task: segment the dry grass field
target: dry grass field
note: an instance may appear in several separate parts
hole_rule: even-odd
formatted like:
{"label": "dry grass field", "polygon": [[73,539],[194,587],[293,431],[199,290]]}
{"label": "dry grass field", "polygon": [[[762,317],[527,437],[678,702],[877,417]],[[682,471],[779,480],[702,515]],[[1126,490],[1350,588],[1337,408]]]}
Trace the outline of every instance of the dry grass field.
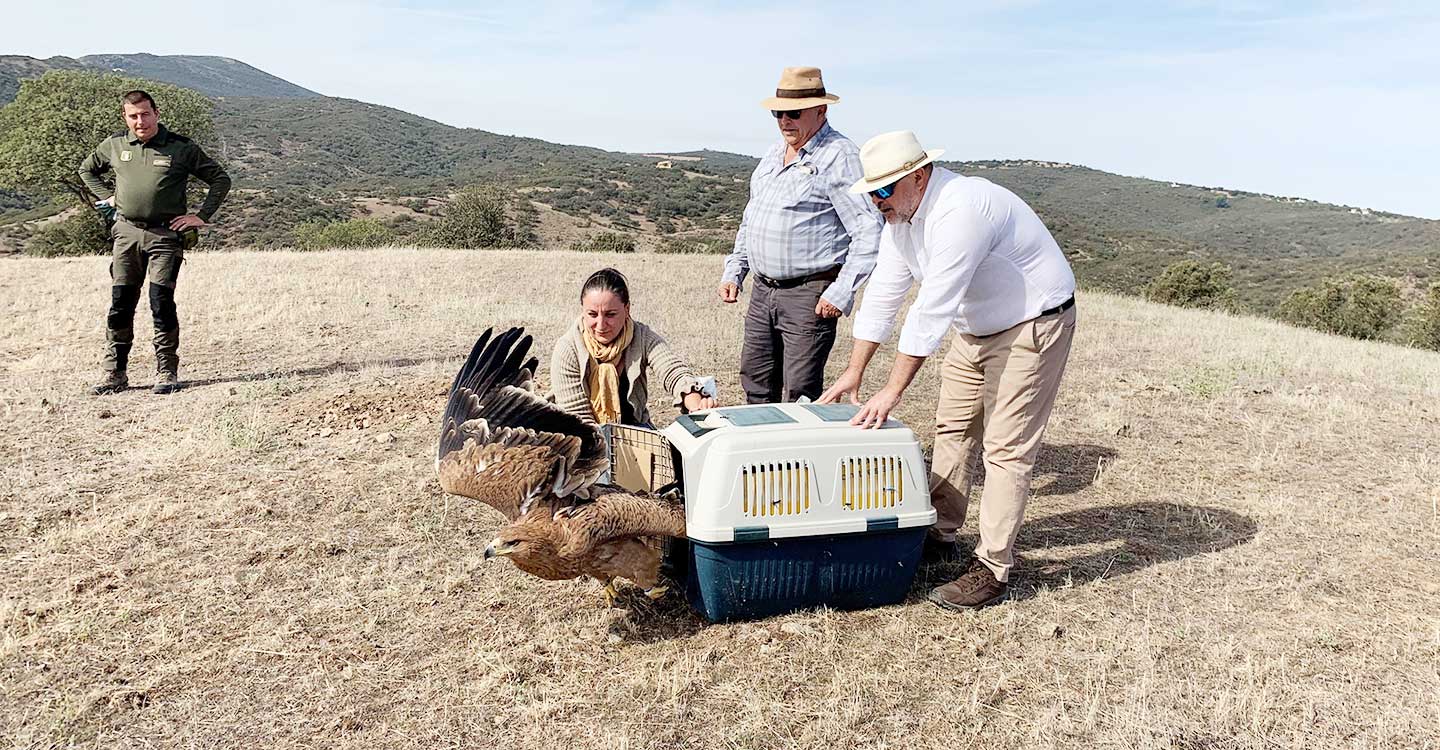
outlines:
{"label": "dry grass field", "polygon": [[[924,601],[925,589],[959,569],[928,568],[904,604],[865,612],[811,611],[749,624],[706,625],[673,596],[654,605],[632,594],[608,609],[595,582],[544,583],[480,555],[500,517],[485,507],[443,495],[433,478],[432,453],[446,387],[473,338],[488,325],[527,324],[537,336],[545,363],[554,338],[576,313],[577,285],[591,269],[613,263],[632,276],[636,316],[656,326],[735,403],[741,311],[712,301],[719,257],[395,250],[361,252],[197,254],[185,267],[179,291],[186,390],[165,398],[143,389],[92,398],[109,285],[105,259],[0,260],[0,736],[13,747],[678,748],[1440,748],[1440,355],[1330,337],[1261,320],[1174,309],[1092,292],[1081,296],[1079,336],[1039,465],[1011,601],[970,615],[949,614]],[[899,414],[929,439],[936,369],[927,367]],[[148,387],[151,356],[143,344],[132,367],[134,385]],[[150,320],[142,302],[136,338],[147,339]],[[831,372],[849,355],[842,337]]]}

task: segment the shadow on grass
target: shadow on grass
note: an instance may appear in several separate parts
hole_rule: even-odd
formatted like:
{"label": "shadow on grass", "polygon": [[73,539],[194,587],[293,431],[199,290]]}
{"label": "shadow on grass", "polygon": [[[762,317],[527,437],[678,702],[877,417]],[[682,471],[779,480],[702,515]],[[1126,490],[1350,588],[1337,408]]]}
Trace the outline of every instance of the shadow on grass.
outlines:
{"label": "shadow on grass", "polygon": [[[1017,545],[1019,559],[1011,580],[1010,600],[1025,600],[1044,590],[1085,585],[1121,576],[1161,563],[1214,552],[1247,543],[1254,538],[1258,527],[1252,519],[1223,508],[1152,502],[1127,505],[1083,508],[1025,521]],[[929,588],[958,577],[969,564],[969,560],[922,568],[910,597],[923,599]],[[1101,549],[1064,557],[1049,555],[1046,551],[1095,545]],[[961,536],[962,549],[973,545],[974,536]]]}
{"label": "shadow on grass", "polygon": [[219,384],[252,382],[286,378],[322,377],[343,372],[356,372],[369,368],[402,368],[456,360],[454,356],[423,358],[398,358],[360,362],[335,362],[328,365],[297,369],[290,369],[240,374],[231,376],[180,381],[183,388],[200,387]]}
{"label": "shadow on grass", "polygon": [[1091,485],[1107,463],[1112,462],[1118,455],[1118,451],[1108,446],[1088,444],[1068,444],[1062,445],[1042,444],[1032,475],[1032,495],[1037,496],[1052,496],[1072,494]]}
{"label": "shadow on grass", "polygon": [[658,600],[651,601],[640,589],[632,586],[620,589],[616,601],[616,606],[624,610],[624,615],[610,624],[608,633],[630,643],[653,643],[692,635],[709,626],[708,622],[697,614],[686,602],[683,582],[678,583],[672,582],[669,592]]}

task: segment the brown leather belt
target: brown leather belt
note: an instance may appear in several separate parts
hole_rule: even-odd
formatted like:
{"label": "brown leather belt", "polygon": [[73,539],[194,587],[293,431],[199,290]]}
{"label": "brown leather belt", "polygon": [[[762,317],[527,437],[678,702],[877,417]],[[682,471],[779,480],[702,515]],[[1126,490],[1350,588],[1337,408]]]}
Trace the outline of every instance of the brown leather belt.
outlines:
{"label": "brown leather belt", "polygon": [[796,287],[814,281],[835,281],[838,277],[842,267],[838,265],[831,268],[804,276],[790,279],[774,279],[758,273],[754,274],[758,282],[772,288],[785,289]]}

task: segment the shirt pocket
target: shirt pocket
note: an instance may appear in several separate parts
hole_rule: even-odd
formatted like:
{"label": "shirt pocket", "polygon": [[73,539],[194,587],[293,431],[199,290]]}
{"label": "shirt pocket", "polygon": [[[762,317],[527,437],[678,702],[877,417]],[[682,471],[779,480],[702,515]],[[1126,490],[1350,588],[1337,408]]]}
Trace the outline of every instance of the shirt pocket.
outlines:
{"label": "shirt pocket", "polygon": [[824,190],[823,176],[805,171],[807,168],[813,170],[812,166],[802,164],[793,166],[779,175],[780,202],[787,208],[800,212],[813,213],[827,210],[830,206],[830,201]]}

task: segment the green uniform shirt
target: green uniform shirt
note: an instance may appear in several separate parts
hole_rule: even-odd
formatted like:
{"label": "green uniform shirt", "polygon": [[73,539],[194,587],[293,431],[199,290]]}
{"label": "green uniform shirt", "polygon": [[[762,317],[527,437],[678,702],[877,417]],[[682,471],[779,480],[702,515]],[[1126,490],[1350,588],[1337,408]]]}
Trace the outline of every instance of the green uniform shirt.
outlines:
{"label": "green uniform shirt", "polygon": [[[159,223],[188,213],[185,192],[189,176],[194,175],[210,186],[197,216],[208,223],[230,190],[231,181],[227,173],[196,144],[186,137],[171,132],[161,124],[156,134],[147,142],[142,142],[128,131],[106,139],[81,163],[79,175],[89,189],[102,200],[116,195],[115,207],[121,216],[136,221]],[[110,170],[114,170],[115,188],[113,193],[99,176]]]}

